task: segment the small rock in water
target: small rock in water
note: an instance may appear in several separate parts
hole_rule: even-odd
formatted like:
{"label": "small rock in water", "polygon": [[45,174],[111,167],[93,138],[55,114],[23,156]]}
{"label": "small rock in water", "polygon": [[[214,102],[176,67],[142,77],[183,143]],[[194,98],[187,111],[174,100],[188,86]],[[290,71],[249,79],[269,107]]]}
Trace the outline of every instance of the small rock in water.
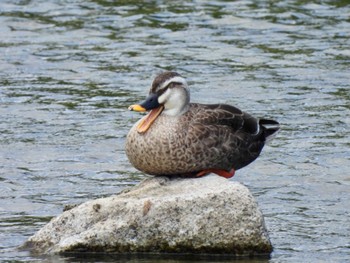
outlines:
{"label": "small rock in water", "polygon": [[93,252],[130,253],[130,252],[216,254],[230,254],[238,256],[271,254],[272,248],[265,226],[263,217],[253,197],[247,188],[239,183],[228,180],[218,176],[206,176],[201,178],[180,178],[154,177],[145,180],[130,190],[117,195],[86,202],[65,212],[52,220],[25,243],[23,247],[37,253]]}

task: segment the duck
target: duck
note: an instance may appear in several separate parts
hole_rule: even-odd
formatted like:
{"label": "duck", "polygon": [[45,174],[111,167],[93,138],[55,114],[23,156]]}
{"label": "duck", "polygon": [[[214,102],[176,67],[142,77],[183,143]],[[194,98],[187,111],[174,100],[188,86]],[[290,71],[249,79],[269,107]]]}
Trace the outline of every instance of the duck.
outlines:
{"label": "duck", "polygon": [[260,154],[265,144],[273,138],[279,129],[279,122],[268,119],[259,119],[233,106],[226,104],[203,104],[190,102],[190,91],[186,80],[179,73],[172,71],[167,71],[161,73],[154,79],[147,97],[142,103],[129,106],[129,110],[139,112],[149,112],[133,125],[126,137],[125,152],[130,162],[135,168],[144,173],[156,176],[173,176],[200,177],[212,173],[228,178],[232,177],[236,170],[243,168],[254,161]]}

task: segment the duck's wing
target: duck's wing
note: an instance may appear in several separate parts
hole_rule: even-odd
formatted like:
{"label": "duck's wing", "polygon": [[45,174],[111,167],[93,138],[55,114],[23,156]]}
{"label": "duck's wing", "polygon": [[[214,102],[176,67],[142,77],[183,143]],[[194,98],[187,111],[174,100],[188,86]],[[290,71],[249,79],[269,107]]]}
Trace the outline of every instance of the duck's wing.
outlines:
{"label": "duck's wing", "polygon": [[224,104],[207,105],[197,104],[192,106],[188,128],[186,132],[186,147],[190,148],[192,156],[200,156],[200,160],[204,159],[202,169],[214,168],[229,171],[233,168],[237,170],[247,165],[256,159],[259,155],[265,143],[266,138],[277,132],[278,126],[274,128],[266,127],[270,125],[278,125],[277,122],[269,120],[261,120],[257,119],[235,107]]}
{"label": "duck's wing", "polygon": [[223,126],[229,129],[231,133],[242,133],[253,136],[258,135],[261,131],[259,123],[259,120],[233,106],[224,104],[215,104],[211,105],[197,104],[197,110],[192,123],[194,126],[199,125],[199,126],[203,125],[207,127],[212,126]]}
{"label": "duck's wing", "polygon": [[186,135],[186,144],[191,150],[192,156],[199,156],[205,163],[202,168],[206,169],[211,168],[223,169],[229,171],[233,168],[238,169],[246,165],[255,159],[259,154],[263,146],[264,142],[261,129],[258,120],[237,108],[229,105],[223,104],[206,105],[202,104],[194,104],[191,110],[191,118]]}

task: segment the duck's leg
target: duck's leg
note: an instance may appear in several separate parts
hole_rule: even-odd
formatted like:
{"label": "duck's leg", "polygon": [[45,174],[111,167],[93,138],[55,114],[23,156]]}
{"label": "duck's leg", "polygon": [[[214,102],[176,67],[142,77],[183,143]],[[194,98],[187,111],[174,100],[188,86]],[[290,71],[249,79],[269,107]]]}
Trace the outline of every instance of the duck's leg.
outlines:
{"label": "duck's leg", "polygon": [[233,168],[229,171],[228,171],[220,169],[206,169],[199,172],[195,175],[198,177],[204,176],[210,173],[214,173],[218,175],[226,178],[230,178],[234,176],[235,172],[235,171]]}

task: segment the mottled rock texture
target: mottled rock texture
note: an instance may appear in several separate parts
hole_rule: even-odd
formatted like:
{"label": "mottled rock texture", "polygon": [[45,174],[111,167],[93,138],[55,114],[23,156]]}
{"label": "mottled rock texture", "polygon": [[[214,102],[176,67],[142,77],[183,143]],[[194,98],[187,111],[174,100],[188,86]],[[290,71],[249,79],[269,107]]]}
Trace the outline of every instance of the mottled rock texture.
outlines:
{"label": "mottled rock texture", "polygon": [[38,253],[91,252],[103,252],[126,253],[134,252],[169,253],[194,253],[248,255],[268,254],[273,250],[264,224],[263,216],[249,190],[241,184],[217,176],[211,175],[206,177],[189,179],[179,178],[155,177],[147,179],[128,191],[124,191],[117,195],[86,202],[65,212],[52,220],[25,243],[24,247]]}

